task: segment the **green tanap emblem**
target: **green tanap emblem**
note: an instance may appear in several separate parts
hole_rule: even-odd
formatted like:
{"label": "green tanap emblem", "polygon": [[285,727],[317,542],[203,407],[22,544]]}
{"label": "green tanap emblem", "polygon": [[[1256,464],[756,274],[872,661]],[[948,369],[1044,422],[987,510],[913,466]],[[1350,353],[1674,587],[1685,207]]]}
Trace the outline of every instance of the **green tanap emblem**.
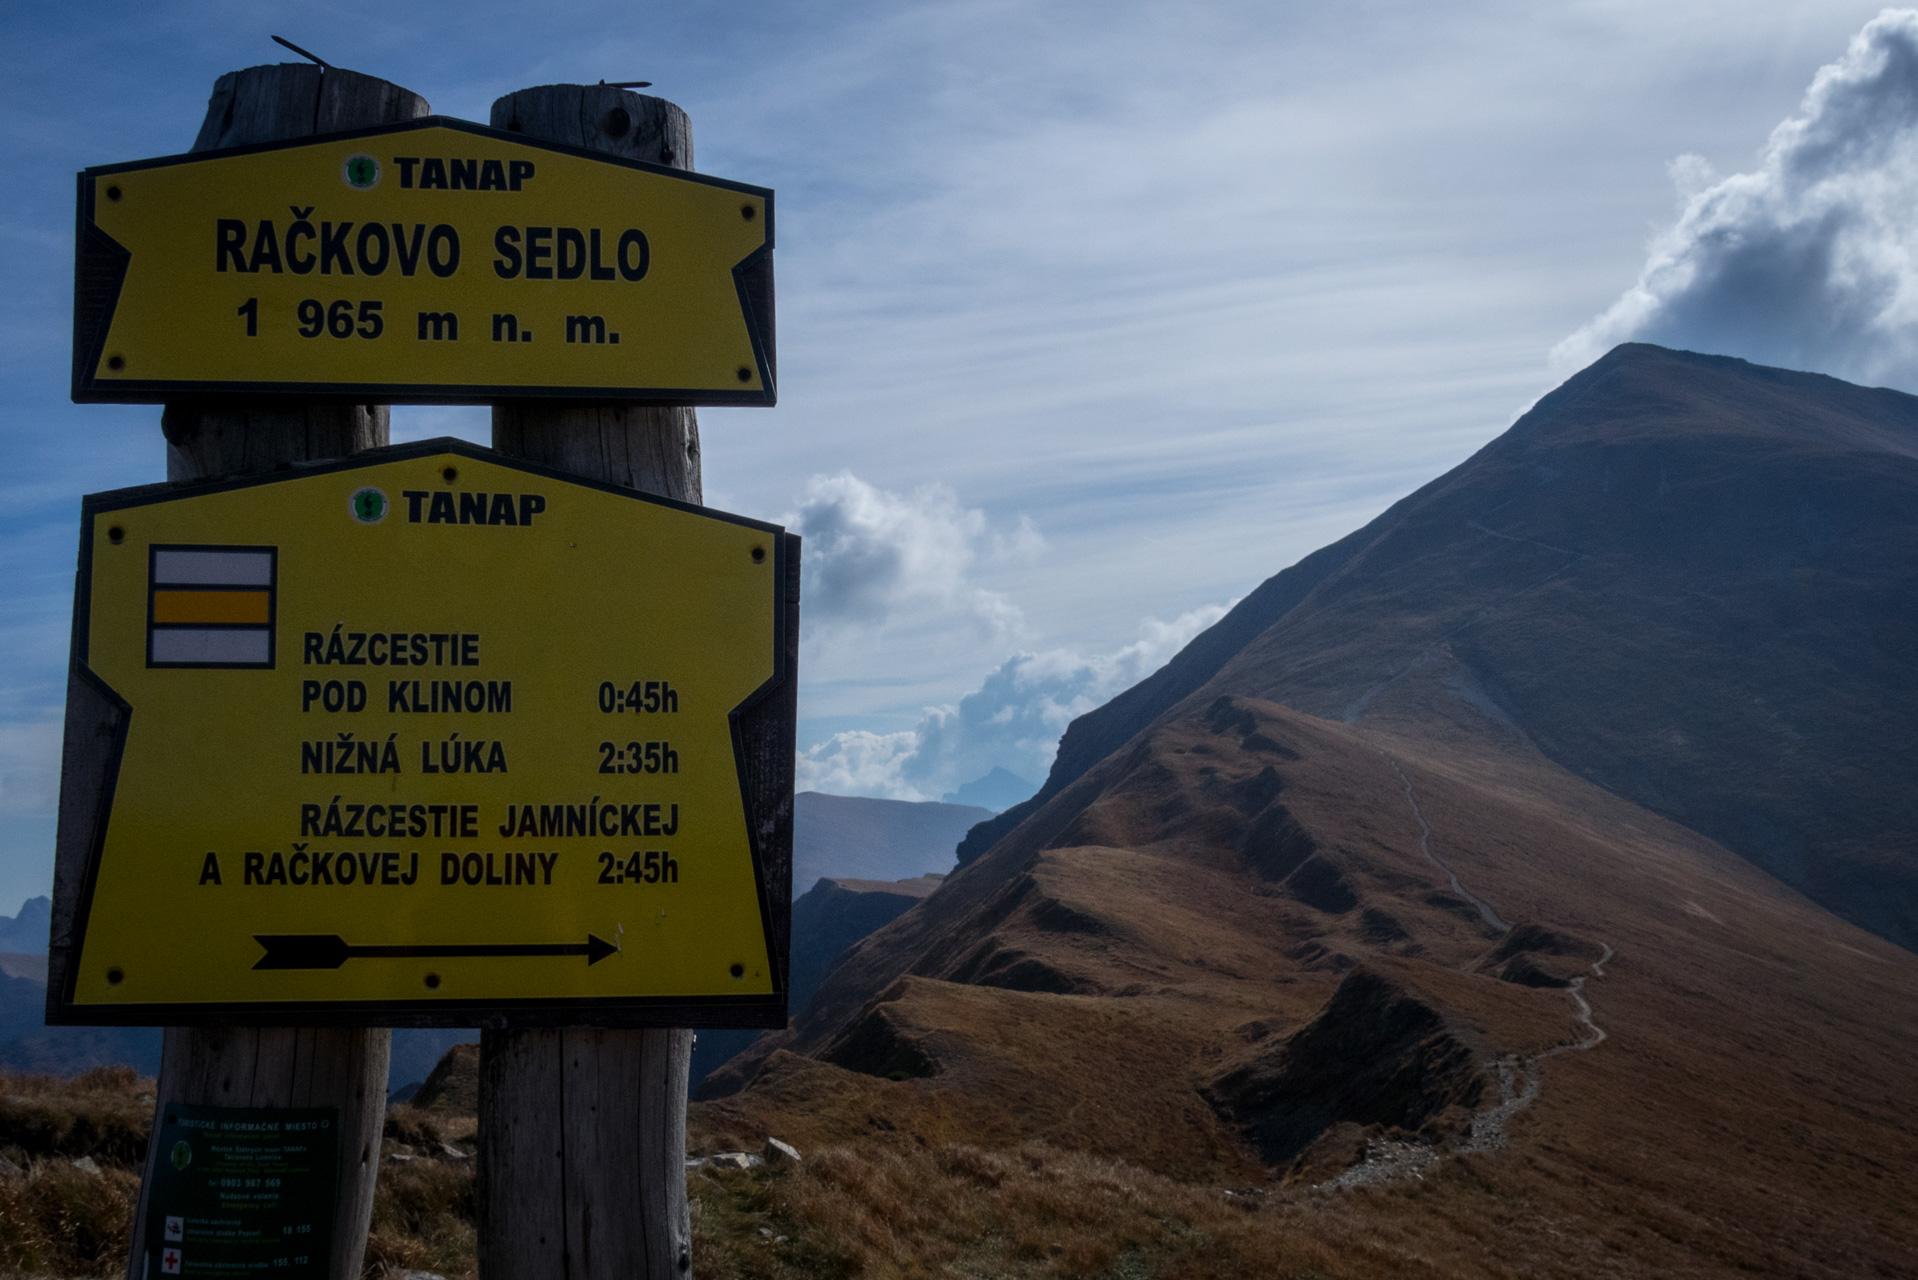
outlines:
{"label": "green tanap emblem", "polygon": [[350,510],[356,520],[364,524],[375,524],[384,519],[388,510],[388,499],[381,489],[370,487],[364,487],[355,491],[350,498]]}
{"label": "green tanap emblem", "polygon": [[184,1171],[192,1161],[192,1148],[188,1142],[182,1140],[176,1142],[170,1151],[170,1159],[175,1168]]}
{"label": "green tanap emblem", "polygon": [[378,183],[381,171],[378,161],[371,156],[363,153],[348,158],[343,167],[343,178],[348,185],[356,189],[369,189]]}

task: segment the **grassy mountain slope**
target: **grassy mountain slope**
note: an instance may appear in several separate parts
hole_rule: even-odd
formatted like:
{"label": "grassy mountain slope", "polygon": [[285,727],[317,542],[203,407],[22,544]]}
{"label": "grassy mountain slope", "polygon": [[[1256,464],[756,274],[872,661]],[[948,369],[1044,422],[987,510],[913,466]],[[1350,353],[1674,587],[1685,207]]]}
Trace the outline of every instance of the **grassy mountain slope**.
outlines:
{"label": "grassy mountain slope", "polygon": [[[1888,763],[1918,746],[1918,683],[1908,673],[1918,642],[1918,398],[1725,359],[1628,344],[1574,377],[1473,458],[1393,507],[1367,527],[1272,579],[1152,679],[1072,725],[1041,799],[1048,799],[1170,707],[1213,691],[1250,694],[1344,722],[1391,721],[1394,686],[1422,664],[1441,658],[1452,664],[1455,696],[1504,722],[1565,768],[1712,837],[1847,918],[1910,948],[1918,945],[1918,794]],[[1025,808],[980,828],[965,850],[973,854],[1035,810]]]}
{"label": "grassy mountain slope", "polygon": [[[1502,1256],[1538,1260],[1538,1274],[1583,1275],[1614,1253],[1660,1273],[1898,1274],[1918,1246],[1918,1194],[1895,1172],[1918,1158],[1918,1109],[1903,1082],[1918,1044],[1918,958],[1840,920],[1712,842],[1613,796],[1536,755],[1517,757],[1457,735],[1448,749],[1229,696],[1196,715],[1170,719],[1094,769],[921,905],[853,949],[794,1033],[728,1065],[740,1093],[698,1107],[714,1133],[780,1132],[809,1145],[910,1134],[916,1141],[1010,1148],[1036,1141],[1199,1184],[1272,1186],[1270,1206],[1316,1215],[1326,1181],[1392,1173],[1387,1130],[1410,1142],[1414,1164],[1439,1151],[1492,1179],[1510,1211],[1470,1226]],[[1455,1162],[1405,1228],[1428,1249],[1458,1249],[1458,1221],[1485,1188],[1458,1183]]]}
{"label": "grassy mountain slope", "polygon": [[695,1120],[717,1139],[775,1129],[808,1143],[886,1149],[931,1185],[967,1150],[1073,1152],[1192,1187],[1241,1188],[1250,1232],[1213,1274],[1271,1266],[1278,1240],[1320,1244],[1323,1275],[1910,1274],[1918,1270],[1918,1193],[1896,1172],[1918,1159],[1918,1104],[1905,1083],[1918,1045],[1918,956],[1899,946],[1918,924],[1918,795],[1897,776],[1918,716],[1902,656],[1916,651],[1918,400],[1714,358],[1627,346],[1572,380],[1470,461],[1265,587],[1152,681],[1077,723],[1041,795],[972,833],[965,862],[932,896],[849,951],[791,1031],[764,1039],[713,1077]]}

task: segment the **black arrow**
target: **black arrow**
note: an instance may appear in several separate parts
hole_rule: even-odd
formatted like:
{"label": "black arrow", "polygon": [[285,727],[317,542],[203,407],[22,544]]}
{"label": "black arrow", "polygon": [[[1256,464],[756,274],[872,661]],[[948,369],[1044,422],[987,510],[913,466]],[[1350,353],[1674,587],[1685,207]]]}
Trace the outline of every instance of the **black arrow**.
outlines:
{"label": "black arrow", "polygon": [[252,968],[293,970],[336,969],[352,958],[498,957],[586,956],[589,967],[617,952],[619,948],[591,933],[584,943],[519,944],[385,945],[351,945],[338,935],[254,935],[266,953]]}

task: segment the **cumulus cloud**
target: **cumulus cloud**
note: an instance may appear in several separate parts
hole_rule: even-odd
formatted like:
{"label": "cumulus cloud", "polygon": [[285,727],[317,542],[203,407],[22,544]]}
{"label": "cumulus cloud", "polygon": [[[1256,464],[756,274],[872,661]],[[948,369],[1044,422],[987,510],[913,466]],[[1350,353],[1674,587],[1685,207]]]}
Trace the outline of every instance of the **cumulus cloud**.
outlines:
{"label": "cumulus cloud", "polygon": [[1773,131],[1757,171],[1720,178],[1698,157],[1680,157],[1671,170],[1683,204],[1678,223],[1654,242],[1639,281],[1607,310],[1554,349],[1553,364],[1561,374],[1581,367],[1621,341],[1642,340],[1918,390],[1918,166],[1918,10],[1887,10],[1860,30],[1843,57],[1818,71],[1798,110]]}
{"label": "cumulus cloud", "polygon": [[1016,632],[1023,622],[1019,609],[1003,596],[974,584],[969,574],[979,561],[1030,557],[1041,549],[1044,541],[1030,519],[1022,517],[1011,529],[991,529],[983,512],[963,507],[952,490],[934,483],[904,495],[880,489],[847,472],[812,478],[797,510],[784,521],[806,537],[804,598],[809,622],[831,626],[858,625],[882,627],[903,614],[939,613],[967,618],[996,636]]}
{"label": "cumulus cloud", "polygon": [[1018,653],[1008,658],[958,703],[928,708],[914,729],[887,734],[848,730],[798,754],[798,789],[906,800],[934,800],[998,766],[1036,783],[1047,773],[1066,724],[1153,673],[1232,605],[1196,609],[1168,623],[1150,618],[1141,623],[1139,639],[1112,653],[1085,657],[1063,650]]}

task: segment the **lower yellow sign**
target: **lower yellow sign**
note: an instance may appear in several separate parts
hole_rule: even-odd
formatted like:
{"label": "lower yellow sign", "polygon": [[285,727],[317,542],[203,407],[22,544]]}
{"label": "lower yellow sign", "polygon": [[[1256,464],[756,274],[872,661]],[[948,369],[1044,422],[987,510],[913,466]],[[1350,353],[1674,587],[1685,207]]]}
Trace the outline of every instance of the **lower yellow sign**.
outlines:
{"label": "lower yellow sign", "polygon": [[741,716],[785,679],[787,537],[777,527],[512,465],[472,446],[438,442],[264,481],[103,494],[86,501],[75,666],[125,704],[117,770],[110,769],[76,910],[59,1021],[172,1021],[194,1008],[350,1012],[357,1021],[447,1021],[552,1004],[591,1010],[677,1001],[783,1010],[783,957],[774,954],[787,889],[767,883],[768,854],[742,770]]}

